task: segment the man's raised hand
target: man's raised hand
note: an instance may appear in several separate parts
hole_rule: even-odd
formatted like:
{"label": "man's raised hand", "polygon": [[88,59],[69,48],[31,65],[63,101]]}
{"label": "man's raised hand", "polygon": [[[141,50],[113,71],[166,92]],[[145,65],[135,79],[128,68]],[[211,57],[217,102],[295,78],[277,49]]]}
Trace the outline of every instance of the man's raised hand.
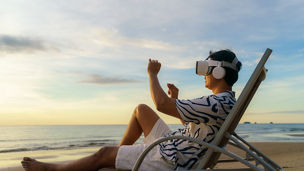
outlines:
{"label": "man's raised hand", "polygon": [[173,98],[178,99],[178,93],[179,89],[173,84],[169,83],[167,83],[168,91],[168,93],[172,99]]}
{"label": "man's raised hand", "polygon": [[161,66],[161,63],[157,61],[159,60],[153,60],[149,59],[148,68],[147,66],[147,71],[149,75],[157,75],[160,70]]}

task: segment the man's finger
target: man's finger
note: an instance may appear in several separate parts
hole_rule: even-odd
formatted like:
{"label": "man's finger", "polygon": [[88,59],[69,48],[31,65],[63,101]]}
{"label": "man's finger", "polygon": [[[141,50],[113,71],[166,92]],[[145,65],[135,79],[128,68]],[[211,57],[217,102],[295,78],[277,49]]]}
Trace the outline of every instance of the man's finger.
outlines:
{"label": "man's finger", "polygon": [[177,87],[173,84],[167,83],[168,88],[171,88],[169,89],[173,88],[177,89]]}
{"label": "man's finger", "polygon": [[171,89],[175,87],[173,86],[175,85],[171,84],[168,83],[167,85],[169,89]]}

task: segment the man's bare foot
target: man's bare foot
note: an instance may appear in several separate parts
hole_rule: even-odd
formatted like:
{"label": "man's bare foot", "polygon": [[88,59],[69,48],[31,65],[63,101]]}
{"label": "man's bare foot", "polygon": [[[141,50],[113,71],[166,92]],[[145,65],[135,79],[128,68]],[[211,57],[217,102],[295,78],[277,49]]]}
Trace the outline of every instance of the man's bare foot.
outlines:
{"label": "man's bare foot", "polygon": [[22,167],[23,167],[25,171],[55,171],[56,169],[55,170],[55,165],[53,164],[45,163],[37,161],[34,159],[28,157],[24,157],[23,160],[22,162],[21,160]]}

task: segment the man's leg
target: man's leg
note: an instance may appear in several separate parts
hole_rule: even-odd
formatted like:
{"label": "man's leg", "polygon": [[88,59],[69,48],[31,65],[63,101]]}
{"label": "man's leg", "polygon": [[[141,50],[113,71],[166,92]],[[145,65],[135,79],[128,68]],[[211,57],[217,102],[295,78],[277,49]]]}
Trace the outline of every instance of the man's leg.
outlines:
{"label": "man's leg", "polygon": [[[23,168],[27,171],[48,171],[52,170],[56,171],[83,170],[96,170],[103,167],[115,167],[115,161],[116,157],[119,147],[104,147],[94,154],[84,158],[65,164],[53,164],[40,162],[30,158],[25,157],[22,162]],[[149,134],[159,117],[151,108],[143,104],[139,104],[134,111],[128,126],[124,135],[119,145],[130,145],[134,143],[138,139],[143,132],[145,137]]]}
{"label": "man's leg", "polygon": [[149,134],[157,120],[159,119],[159,116],[148,106],[144,104],[139,104],[135,109],[129,123],[127,128],[121,141],[119,145],[119,146],[124,145],[132,145],[141,135],[143,132],[145,137]]}
{"label": "man's leg", "polygon": [[70,162],[63,164],[53,164],[40,162],[30,158],[26,157],[25,157],[21,163],[22,163],[23,168],[27,171],[80,171],[95,171],[101,168],[108,167],[115,167],[115,162],[117,154],[119,147],[115,146],[117,147],[102,147],[100,150],[93,154],[75,161]]}

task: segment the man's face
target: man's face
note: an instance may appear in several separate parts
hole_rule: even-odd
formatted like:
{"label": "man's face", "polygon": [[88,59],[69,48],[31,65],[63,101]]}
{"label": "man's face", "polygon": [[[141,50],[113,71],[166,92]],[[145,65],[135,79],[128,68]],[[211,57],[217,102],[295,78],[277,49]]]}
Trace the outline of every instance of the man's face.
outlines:
{"label": "man's face", "polygon": [[210,78],[211,80],[210,75],[206,75],[208,76],[204,76],[205,80],[205,87],[209,89],[210,89]]}
{"label": "man's face", "polygon": [[211,90],[212,90],[216,81],[216,79],[211,75],[213,74],[208,74],[210,75],[205,76],[205,87]]}

